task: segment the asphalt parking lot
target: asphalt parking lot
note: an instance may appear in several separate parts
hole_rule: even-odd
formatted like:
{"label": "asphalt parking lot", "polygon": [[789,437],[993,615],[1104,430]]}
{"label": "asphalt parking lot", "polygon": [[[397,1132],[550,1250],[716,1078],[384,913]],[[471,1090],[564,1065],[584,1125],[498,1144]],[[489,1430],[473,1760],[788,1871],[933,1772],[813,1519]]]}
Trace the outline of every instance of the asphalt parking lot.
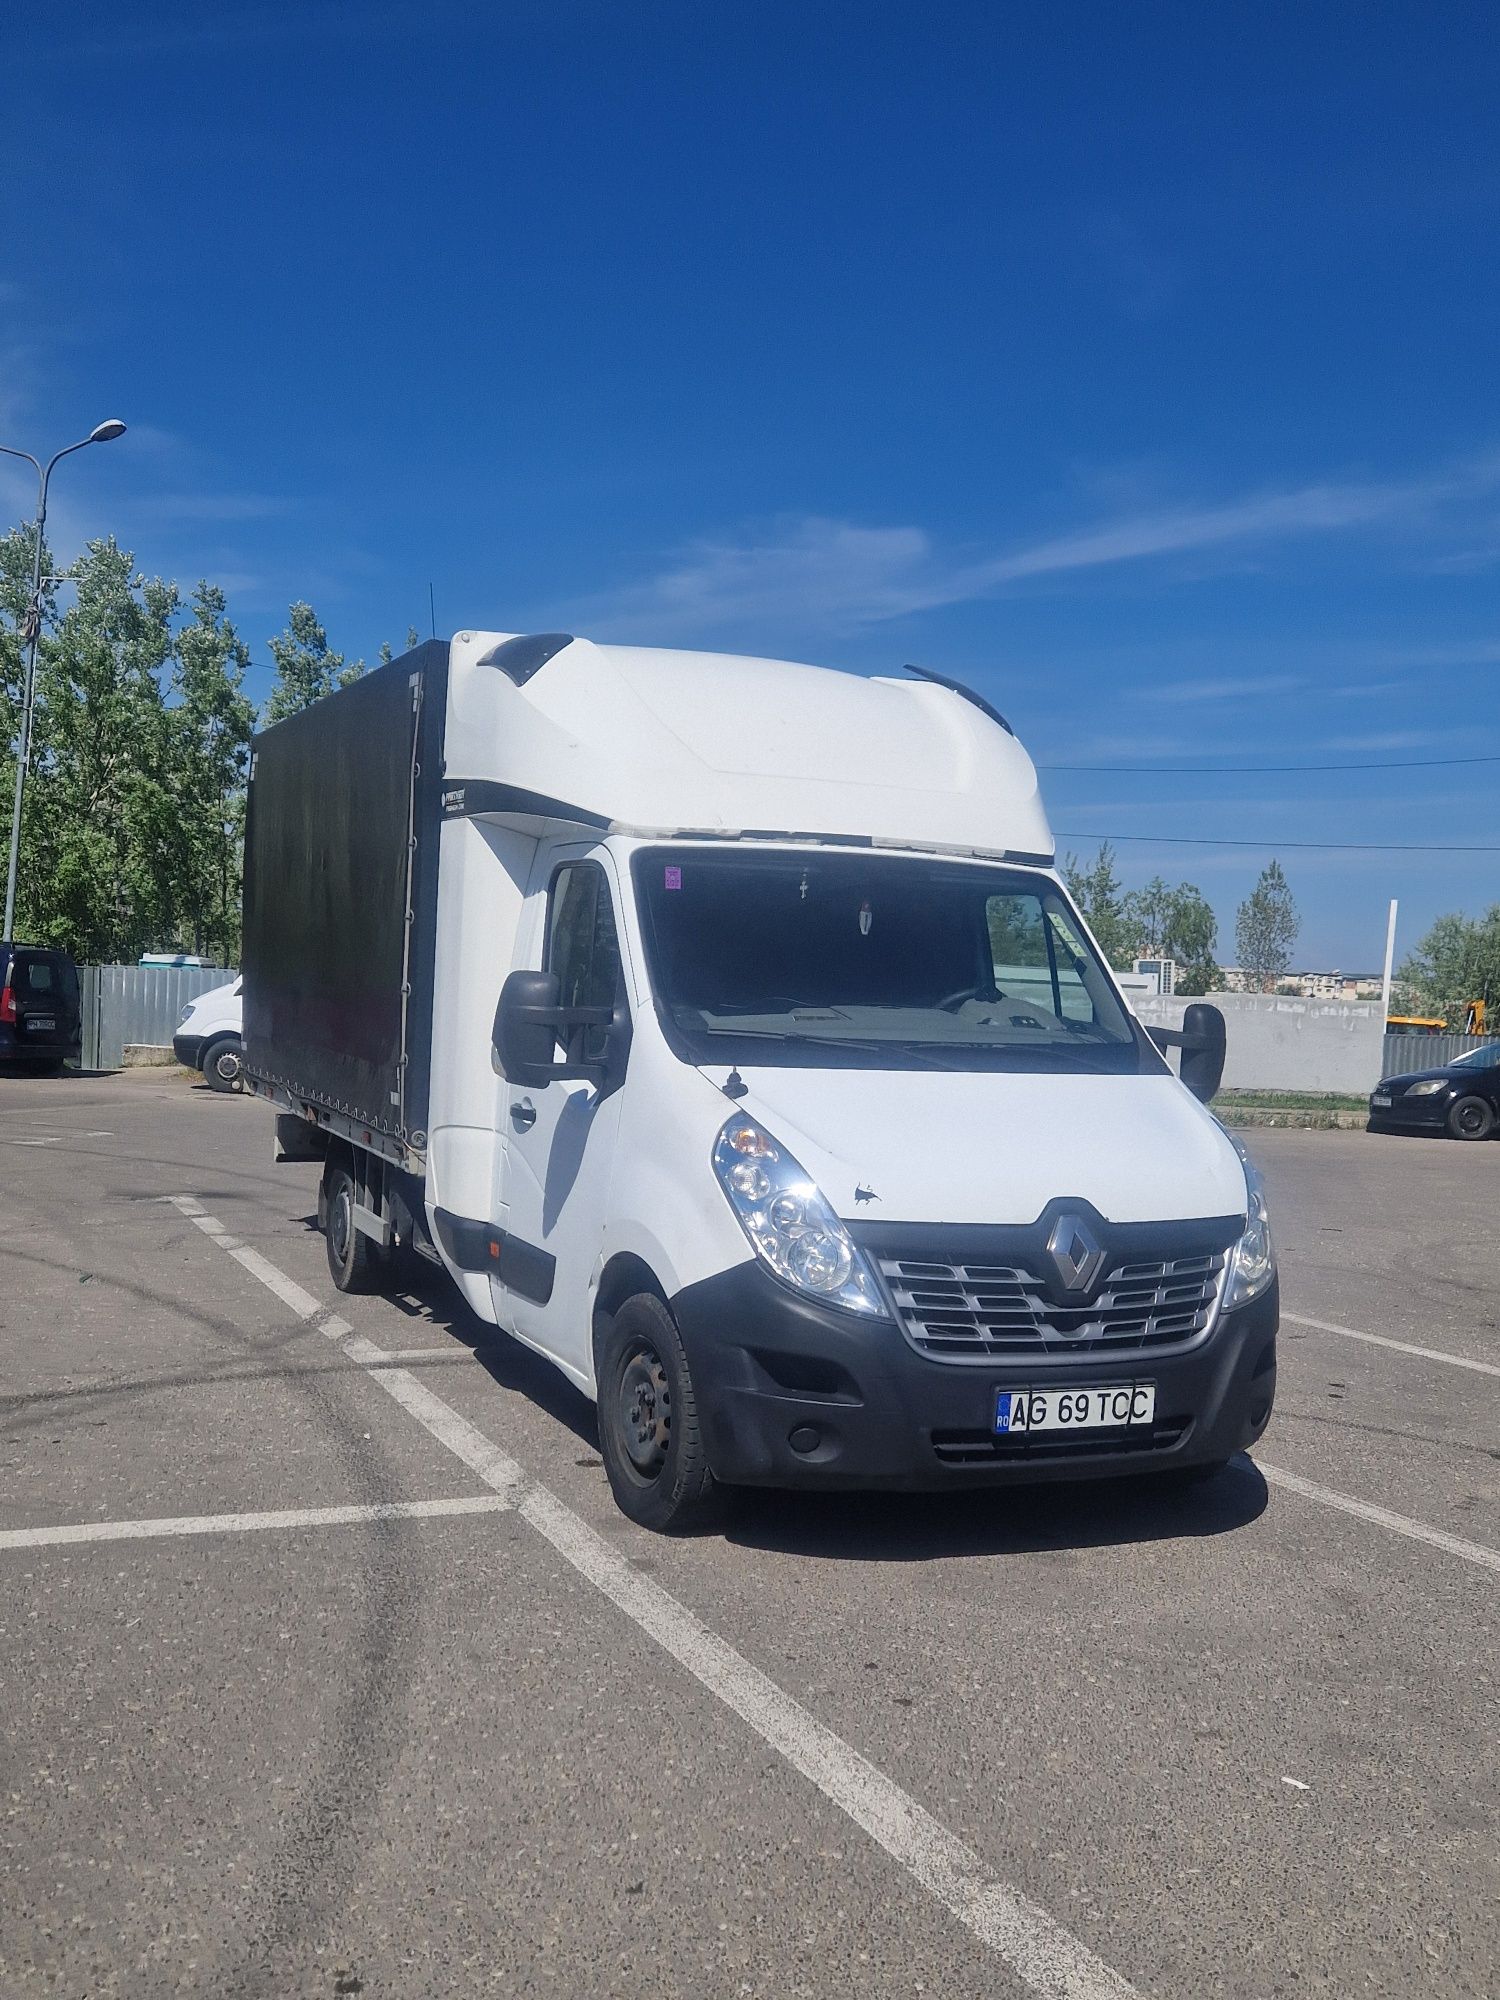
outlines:
{"label": "asphalt parking lot", "polygon": [[1280,1243],[1284,1307],[1278,1411],[1258,1453],[1190,1496],[1135,1485],[914,1499],[741,1497],[721,1535],[669,1542],[630,1527],[609,1500],[586,1405],[549,1370],[469,1320],[439,1277],[400,1298],[339,1299],[312,1224],[316,1169],[271,1164],[268,1112],[167,1075],[0,1082],[3,1410],[0,1631],[5,1681],[0,1991],[8,1995],[338,1995],[1003,1996],[1492,1996],[1500,1985],[1496,1607],[1500,1589],[1500,1147],[1340,1133],[1256,1133]]}

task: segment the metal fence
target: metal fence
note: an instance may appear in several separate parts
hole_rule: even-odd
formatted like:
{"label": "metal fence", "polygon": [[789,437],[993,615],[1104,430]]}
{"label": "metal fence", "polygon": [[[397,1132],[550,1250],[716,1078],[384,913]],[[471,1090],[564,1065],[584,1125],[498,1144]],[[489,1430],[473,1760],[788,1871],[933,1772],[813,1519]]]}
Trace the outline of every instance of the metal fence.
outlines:
{"label": "metal fence", "polygon": [[106,1070],[120,1068],[126,1044],[169,1045],[182,1012],[191,999],[236,977],[232,969],[212,967],[153,967],[115,964],[79,967],[82,1020],[81,1064],[85,1069]]}
{"label": "metal fence", "polygon": [[1441,1067],[1474,1049],[1490,1045],[1496,1037],[1456,1034],[1386,1033],[1383,1044],[1382,1077]]}

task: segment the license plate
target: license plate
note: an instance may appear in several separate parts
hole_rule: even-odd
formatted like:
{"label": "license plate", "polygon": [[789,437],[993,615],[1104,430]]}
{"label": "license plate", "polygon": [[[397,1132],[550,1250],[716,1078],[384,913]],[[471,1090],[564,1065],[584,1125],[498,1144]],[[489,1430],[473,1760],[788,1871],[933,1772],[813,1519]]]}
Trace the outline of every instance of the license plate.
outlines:
{"label": "license plate", "polygon": [[994,1429],[1001,1435],[1045,1431],[1115,1430],[1150,1425],[1154,1420],[1156,1388],[1154,1382],[1088,1388],[999,1390]]}
{"label": "license plate", "polygon": [[27,1018],[26,1025],[29,1032],[56,1032],[56,1021],[54,1017],[48,1017],[33,1015]]}
{"label": "license plate", "polygon": [[1390,1108],[1392,1104],[1391,1096],[1376,1093],[1371,1100],[1373,1108]]}

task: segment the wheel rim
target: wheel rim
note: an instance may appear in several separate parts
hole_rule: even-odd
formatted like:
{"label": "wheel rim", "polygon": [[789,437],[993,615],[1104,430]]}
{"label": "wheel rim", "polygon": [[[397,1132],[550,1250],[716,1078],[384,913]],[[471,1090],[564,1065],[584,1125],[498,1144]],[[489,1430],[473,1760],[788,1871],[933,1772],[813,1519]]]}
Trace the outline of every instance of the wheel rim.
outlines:
{"label": "wheel rim", "polygon": [[644,1346],[628,1360],[621,1378],[619,1406],[625,1446],[634,1468],[646,1478],[654,1478],[665,1464],[670,1440],[671,1414],[671,1392],[664,1365],[655,1350]]}
{"label": "wheel rim", "polygon": [[346,1261],[352,1233],[352,1198],[347,1186],[342,1186],[330,1206],[329,1225],[329,1239],[336,1261],[341,1265]]}
{"label": "wheel rim", "polygon": [[1485,1116],[1483,1108],[1475,1103],[1460,1107],[1458,1115],[1459,1128],[1467,1134],[1477,1133],[1483,1129],[1485,1124]]}
{"label": "wheel rim", "polygon": [[222,1080],[230,1082],[237,1080],[240,1072],[240,1061],[238,1056],[231,1051],[225,1051],[218,1056],[215,1063],[216,1072]]}

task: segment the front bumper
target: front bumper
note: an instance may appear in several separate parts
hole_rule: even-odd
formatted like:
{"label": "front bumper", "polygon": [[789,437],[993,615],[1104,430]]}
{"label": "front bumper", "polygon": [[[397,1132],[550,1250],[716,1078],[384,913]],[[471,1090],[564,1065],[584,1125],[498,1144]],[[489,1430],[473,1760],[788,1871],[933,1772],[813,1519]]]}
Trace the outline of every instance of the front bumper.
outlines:
{"label": "front bumper", "polygon": [[1372,1129],[1444,1132],[1453,1097],[1450,1091],[1428,1094],[1413,1099],[1401,1094],[1394,1095],[1389,1106],[1377,1106],[1372,1097],[1369,1107],[1368,1125]]}
{"label": "front bumper", "polygon": [[[1279,1297],[1276,1281],[1249,1306],[1221,1315],[1211,1334],[1186,1350],[997,1356],[988,1364],[938,1362],[916,1352],[893,1321],[872,1322],[798,1297],[757,1263],[748,1262],[679,1292],[672,1304],[688,1358],[712,1469],[730,1485],[931,1488],[1109,1477],[1214,1463],[1254,1443],[1264,1430],[1274,1403]],[[992,1430],[998,1388],[1104,1386],[1136,1381],[1155,1382],[1157,1421],[1139,1432],[998,1439]]]}
{"label": "front bumper", "polygon": [[173,1054],[178,1063],[189,1069],[201,1072],[204,1037],[178,1034],[173,1036],[172,1045]]}
{"label": "front bumper", "polygon": [[49,1037],[29,1036],[8,1026],[0,1029],[0,1066],[52,1066],[70,1059],[77,1062],[82,1055],[78,1035]]}

